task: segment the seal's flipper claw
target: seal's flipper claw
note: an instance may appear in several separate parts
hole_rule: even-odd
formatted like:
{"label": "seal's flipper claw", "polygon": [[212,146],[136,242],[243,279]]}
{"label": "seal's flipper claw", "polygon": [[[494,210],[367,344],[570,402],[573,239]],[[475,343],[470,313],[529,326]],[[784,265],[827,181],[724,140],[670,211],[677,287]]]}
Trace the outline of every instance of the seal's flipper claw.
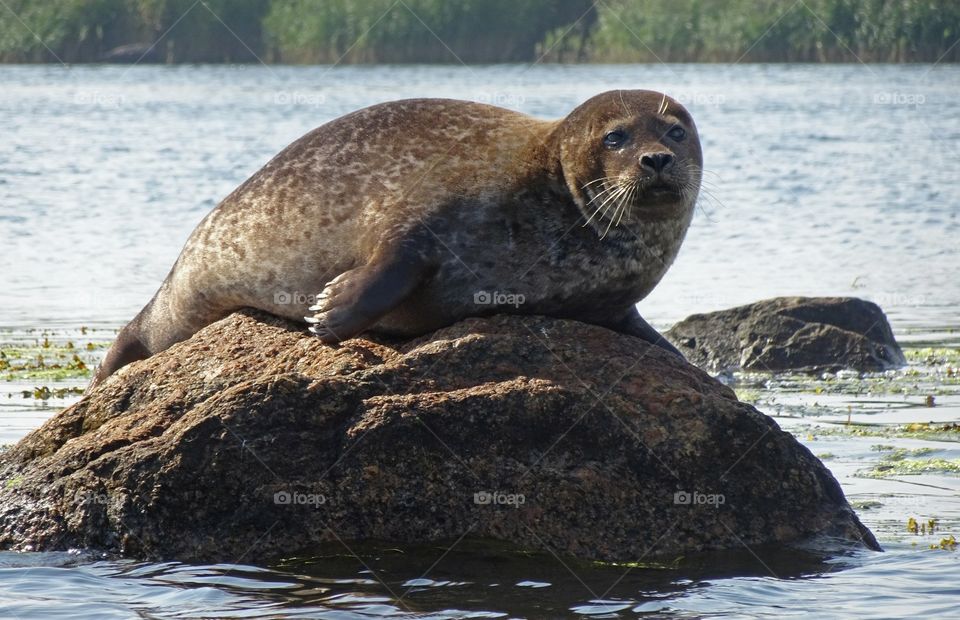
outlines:
{"label": "seal's flipper claw", "polygon": [[401,239],[394,245],[383,249],[365,265],[345,272],[330,281],[317,297],[317,303],[308,309],[316,314],[304,318],[311,325],[310,331],[326,342],[338,342],[354,336],[372,325],[395,308],[427,278],[431,271],[431,266],[424,257],[430,255],[429,248],[432,241],[421,236],[415,239],[415,243],[403,243]]}
{"label": "seal's flipper claw", "polygon": [[338,337],[336,333],[324,326],[320,325],[315,325],[307,329],[316,336],[323,342],[327,344],[335,344],[341,342],[343,338]]}

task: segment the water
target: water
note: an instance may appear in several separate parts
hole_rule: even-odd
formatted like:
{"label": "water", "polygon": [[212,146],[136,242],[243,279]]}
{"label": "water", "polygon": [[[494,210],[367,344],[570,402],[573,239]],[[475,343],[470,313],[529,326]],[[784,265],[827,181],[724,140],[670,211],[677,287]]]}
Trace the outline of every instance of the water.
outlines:
{"label": "water", "polygon": [[[950,463],[960,459],[957,435],[885,434],[893,426],[914,422],[960,423],[960,389],[947,370],[958,366],[953,357],[925,357],[919,347],[960,348],[960,99],[960,66],[675,66],[317,67],[0,67],[0,339],[5,345],[76,342],[89,362],[154,293],[193,227],[218,201],[293,139],[331,118],[378,101],[415,96],[446,96],[490,102],[546,117],[561,116],[592,94],[613,88],[649,88],[668,92],[686,104],[696,119],[704,146],[707,190],[679,258],[658,288],[639,306],[647,319],[662,328],[687,315],[783,294],[855,295],[876,301],[886,310],[899,340],[913,349],[910,368],[882,377],[830,379],[740,377],[736,389],[821,456],[887,549],[887,554],[836,550],[751,549],[634,568],[599,566],[486,545],[479,541],[401,550],[352,545],[274,566],[150,564],[103,559],[87,554],[0,554],[0,618],[411,617],[635,617],[647,614],[686,617],[800,616],[843,617],[960,617],[957,552],[939,548],[941,539],[960,534],[960,480],[949,469],[877,478],[862,477],[896,449],[929,451]],[[20,394],[46,382],[53,388],[83,385],[81,377],[59,381],[19,376],[0,389],[0,444],[14,442],[77,397],[33,399]],[[936,532],[914,535],[904,529],[908,517],[937,520]],[[876,427],[877,436],[844,433],[846,419]]]}

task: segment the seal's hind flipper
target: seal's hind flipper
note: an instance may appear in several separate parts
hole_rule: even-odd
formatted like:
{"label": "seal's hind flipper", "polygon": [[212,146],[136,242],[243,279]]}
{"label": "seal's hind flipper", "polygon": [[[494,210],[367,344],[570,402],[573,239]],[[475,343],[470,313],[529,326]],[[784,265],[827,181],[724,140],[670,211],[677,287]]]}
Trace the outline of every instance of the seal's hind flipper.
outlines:
{"label": "seal's hind flipper", "polygon": [[95,387],[120,368],[132,362],[148,358],[151,354],[140,338],[140,314],[137,317],[121,330],[102,361],[95,370],[93,379],[88,387],[88,391]]}
{"label": "seal's hind flipper", "polygon": [[329,282],[317,298],[317,303],[308,309],[315,314],[304,318],[312,326],[308,329],[326,343],[336,343],[352,337],[374,324],[398,305],[432,273],[431,265],[423,258],[429,253],[423,251],[424,247],[414,248],[400,244],[398,248],[380,254],[364,266],[344,272]]}
{"label": "seal's hind flipper", "polygon": [[686,359],[682,353],[661,334],[642,318],[635,306],[632,306],[619,321],[600,323],[606,327],[622,333],[638,337],[644,340],[676,355],[682,359]]}

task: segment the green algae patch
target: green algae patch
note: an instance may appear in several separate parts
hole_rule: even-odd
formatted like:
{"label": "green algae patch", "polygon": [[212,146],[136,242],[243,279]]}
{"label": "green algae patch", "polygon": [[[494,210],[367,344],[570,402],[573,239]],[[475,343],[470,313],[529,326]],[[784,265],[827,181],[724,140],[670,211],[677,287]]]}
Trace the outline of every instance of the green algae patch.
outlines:
{"label": "green algae patch", "polygon": [[938,549],[950,551],[955,551],[957,548],[957,542],[956,538],[952,535],[948,536],[950,537],[942,538],[938,544],[931,544],[929,549]]}
{"label": "green algae patch", "polygon": [[882,453],[881,459],[870,468],[858,471],[854,476],[864,478],[886,478],[892,476],[930,474],[960,474],[960,459],[950,459],[939,457],[922,458],[939,450],[933,448],[923,447],[910,449],[906,448],[897,448],[883,444],[871,446],[871,449]]}
{"label": "green algae patch", "polygon": [[886,460],[899,461],[909,457],[925,456],[938,450],[928,447],[914,448],[916,449],[897,448],[890,445],[880,444],[871,446],[871,450],[882,452],[890,452],[882,457]]}
{"label": "green algae patch", "polygon": [[934,473],[941,474],[960,474],[960,459],[932,458],[908,458],[897,453],[895,458],[886,457],[869,469],[858,471],[855,476],[865,478],[886,478],[892,476],[930,474]]}
{"label": "green algae patch", "polygon": [[53,343],[47,336],[35,341],[33,345],[15,344],[0,345],[0,376],[9,381],[38,380],[46,382],[89,377],[99,358],[99,352],[110,344],[89,342],[78,345],[71,341],[63,343]]}
{"label": "green algae patch", "polygon": [[775,404],[778,395],[791,394],[801,394],[833,396],[870,397],[893,395],[904,397],[917,397],[921,406],[938,407],[942,396],[952,397],[960,393],[960,348],[916,348],[903,350],[909,364],[901,369],[882,372],[860,373],[848,370],[816,376],[790,373],[735,373],[734,389],[741,400],[753,404]]}
{"label": "green algae patch", "polygon": [[954,371],[950,374],[956,374],[960,368],[960,349],[948,348],[931,348],[905,348],[903,351],[908,363],[912,363],[930,365],[947,365],[949,370]]}
{"label": "green algae patch", "polygon": [[83,387],[73,386],[50,389],[49,385],[40,387],[36,387],[32,390],[22,390],[21,395],[25,398],[30,398],[40,400],[47,400],[53,398],[57,398],[61,399],[70,397],[76,395],[82,395],[84,391]]}
{"label": "green algae patch", "polygon": [[[888,439],[919,439],[933,441],[960,442],[960,424],[947,423],[943,424],[927,423],[908,423],[908,424],[888,426],[884,425],[849,424],[836,426],[798,427],[790,431],[798,436],[806,434],[810,440],[814,440],[818,437],[842,437],[846,436],[859,437],[870,437]],[[893,450],[893,446],[879,444],[872,447],[875,451]]]}

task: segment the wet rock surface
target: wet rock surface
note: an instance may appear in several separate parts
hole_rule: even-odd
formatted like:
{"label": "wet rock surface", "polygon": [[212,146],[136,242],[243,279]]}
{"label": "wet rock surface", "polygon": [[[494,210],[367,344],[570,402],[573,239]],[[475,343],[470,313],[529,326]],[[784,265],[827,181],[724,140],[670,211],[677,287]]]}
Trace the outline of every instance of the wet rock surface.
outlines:
{"label": "wet rock surface", "polygon": [[153,358],[128,366],[0,456],[0,548],[44,550],[89,547],[141,558],[258,563],[308,553],[322,543],[373,540],[407,543],[486,538],[588,559],[622,561],[768,543],[784,543],[824,534],[876,548],[872,534],[860,524],[828,470],[790,435],[701,370],[645,342],[590,325],[538,317],[498,317],[468,320],[407,343],[357,337],[336,348],[325,346],[293,324],[255,313],[236,313]]}
{"label": "wet rock surface", "polygon": [[882,310],[875,304],[858,298],[838,297],[779,297],[725,310],[691,316],[673,326],[665,335],[693,363],[711,372],[737,371],[768,371],[835,372],[842,369],[851,369],[863,372],[884,370],[905,365],[905,359]]}

